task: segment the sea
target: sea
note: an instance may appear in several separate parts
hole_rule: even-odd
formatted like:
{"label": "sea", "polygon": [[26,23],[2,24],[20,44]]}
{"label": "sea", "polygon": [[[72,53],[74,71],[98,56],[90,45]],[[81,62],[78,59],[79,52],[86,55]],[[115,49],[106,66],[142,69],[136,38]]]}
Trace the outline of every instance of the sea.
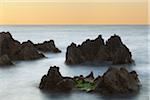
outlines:
{"label": "sea", "polygon": [[[49,53],[44,54],[48,57],[42,59],[31,61],[16,61],[14,65],[10,66],[0,67],[0,100],[150,100],[150,76],[149,78],[150,72],[150,43],[150,25],[0,25],[0,31],[8,31],[12,34],[13,38],[21,42],[29,40],[33,41],[33,43],[41,43],[47,40],[54,40],[55,44],[62,52],[57,54]],[[39,89],[39,84],[43,75],[46,74],[50,67],[51,66],[60,66],[60,71],[63,76],[73,76],[82,75],[86,76],[92,71],[94,72],[94,76],[102,75],[110,66],[115,67],[125,67],[130,71],[134,70],[138,73],[141,84],[140,90],[137,94],[117,95],[107,95],[91,93],[87,93],[82,91],[74,91],[67,93],[56,93],[58,92],[50,93],[45,93]],[[66,48],[73,42],[77,44],[80,44],[87,39],[94,39],[98,37],[98,35],[102,35],[102,36],[105,41],[109,38],[114,34],[119,35],[125,45],[129,48],[132,53],[132,56],[136,64],[128,65],[117,65],[119,66],[111,65],[75,65],[73,66],[65,64]]]}

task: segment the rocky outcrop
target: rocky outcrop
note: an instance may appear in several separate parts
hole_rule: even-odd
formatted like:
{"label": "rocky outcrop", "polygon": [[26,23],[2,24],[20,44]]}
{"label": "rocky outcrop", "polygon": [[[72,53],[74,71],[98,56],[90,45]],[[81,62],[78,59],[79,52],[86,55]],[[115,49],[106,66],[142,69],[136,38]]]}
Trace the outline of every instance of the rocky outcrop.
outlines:
{"label": "rocky outcrop", "polygon": [[[50,52],[48,51],[53,52],[55,52],[56,53],[61,51],[57,48],[56,47],[53,40],[47,41],[43,42],[45,43],[38,44],[34,44],[29,40],[25,42],[21,43],[18,41],[13,39],[12,35],[8,32],[0,32],[0,53],[1,61],[4,60],[6,60],[6,62],[4,63],[2,64],[5,64],[6,63],[7,66],[7,61],[8,60],[12,61],[17,60],[32,60],[41,58],[46,57],[41,53],[38,51]],[[3,56],[4,55],[6,56]]]}
{"label": "rocky outcrop", "polygon": [[72,77],[74,78],[68,77],[63,77],[59,71],[59,67],[53,66],[55,67],[50,67],[50,68],[47,74],[43,76],[40,83],[39,88],[43,90],[54,91],[63,91],[63,92],[72,90],[72,89],[76,90],[80,90],[90,92],[94,92],[108,94],[121,94],[134,93],[139,91],[140,86],[140,82],[138,78],[138,74],[134,71],[129,72],[124,68],[119,68],[121,69],[115,68],[110,67],[102,76],[97,76],[99,77],[94,78],[93,72],[92,72],[88,75],[84,77],[83,75],[77,76]]}
{"label": "rocky outcrop", "polygon": [[56,91],[69,91],[73,89],[74,87],[74,81],[70,78],[64,77],[61,75],[59,71],[59,67],[53,66],[55,67],[50,67],[49,71],[48,71],[47,75],[44,75],[41,80],[39,88],[43,90]]}
{"label": "rocky outcrop", "polygon": [[17,41],[13,39],[10,33],[8,32],[1,32],[0,35],[0,56],[4,55],[8,55],[9,58],[13,60],[14,58],[14,57],[20,48],[21,46],[20,42]]}
{"label": "rocky outcrop", "polygon": [[35,46],[38,50],[43,52],[47,52],[60,53],[61,52],[55,45],[54,41],[52,40],[48,41],[45,41],[42,43],[35,44]]}
{"label": "rocky outcrop", "polygon": [[90,40],[88,39],[80,45],[77,46],[75,43],[73,43],[69,46],[67,48],[66,57],[66,61],[64,61],[68,64],[73,64],[90,63],[97,63],[112,62],[112,64],[128,64],[133,62],[131,53],[127,47],[123,44],[119,36],[115,35],[110,37],[111,38],[106,41],[106,45],[101,35],[100,35],[94,40]]}
{"label": "rocky outcrop", "polygon": [[9,55],[2,55],[0,58],[0,66],[8,65],[12,65],[13,64],[8,56]]}
{"label": "rocky outcrop", "polygon": [[103,75],[102,77],[97,78],[96,82],[95,80],[96,84],[95,91],[102,93],[124,93],[122,94],[126,93],[137,92],[139,89],[139,81],[137,73],[135,71],[129,72],[124,68],[120,68],[120,69],[110,67]]}
{"label": "rocky outcrop", "polygon": [[22,44],[19,42],[13,39],[10,33],[8,32],[1,32],[0,35],[0,56],[3,55],[7,55],[9,59],[10,58],[12,60],[31,60],[41,58],[45,56],[37,51],[39,50],[36,49],[31,41],[23,42]]}
{"label": "rocky outcrop", "polygon": [[127,46],[123,44],[120,37],[116,35],[112,36],[106,41],[106,44],[110,60],[114,63],[112,64],[125,64],[132,63],[133,62],[131,53],[127,47],[125,47]]}
{"label": "rocky outcrop", "polygon": [[33,43],[29,40],[26,42],[24,42],[22,43],[20,48],[19,51],[18,50],[16,57],[15,55],[16,59],[17,60],[32,60],[41,58],[45,57],[41,52],[40,54],[36,48],[35,48]]}

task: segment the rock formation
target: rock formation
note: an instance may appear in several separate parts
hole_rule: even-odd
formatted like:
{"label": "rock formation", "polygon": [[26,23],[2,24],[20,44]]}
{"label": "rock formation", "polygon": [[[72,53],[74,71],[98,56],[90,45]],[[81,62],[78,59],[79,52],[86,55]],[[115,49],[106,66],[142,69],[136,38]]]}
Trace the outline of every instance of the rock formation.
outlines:
{"label": "rock formation", "polygon": [[31,41],[23,42],[22,44],[19,42],[13,39],[10,33],[8,32],[1,32],[0,35],[0,56],[5,55],[7,55],[10,60],[29,60],[36,59],[44,57],[44,55],[38,52],[37,49],[36,49]]}
{"label": "rock formation", "polygon": [[69,46],[67,48],[66,57],[66,61],[64,61],[68,64],[75,64],[88,63],[86,62],[93,63],[99,63],[108,62],[108,61],[113,63],[111,64],[128,64],[133,62],[131,53],[127,47],[123,44],[119,36],[115,35],[110,37],[111,38],[106,41],[106,44],[105,44],[103,39],[102,38],[100,34],[95,40],[90,40],[88,39],[80,45],[77,46],[75,43],[73,43]]}
{"label": "rock formation", "polygon": [[126,93],[137,92],[139,89],[139,81],[137,73],[135,71],[129,72],[124,68],[120,68],[120,69],[110,67],[103,75],[102,77],[97,78],[96,83],[95,91],[102,93],[122,93],[122,94]]}
{"label": "rock formation", "polygon": [[43,52],[47,52],[60,53],[61,52],[55,45],[54,41],[52,40],[48,41],[45,41],[42,43],[35,44],[35,46],[38,50]]}
{"label": "rock formation", "polygon": [[92,72],[88,75],[84,77],[83,75],[77,76],[72,77],[74,78],[68,77],[63,77],[59,71],[59,67],[53,66],[55,67],[50,67],[50,68],[47,74],[43,76],[40,83],[39,88],[43,90],[54,91],[64,91],[62,92],[73,90],[71,89],[81,90],[89,92],[93,92],[110,94],[121,94],[134,93],[138,91],[139,91],[140,83],[139,79],[138,78],[138,74],[134,71],[129,72],[124,68],[119,68],[121,69],[115,68],[110,67],[102,76],[97,76],[99,77],[94,78],[93,72]]}
{"label": "rock formation", "polygon": [[41,58],[45,57],[41,52],[40,54],[36,48],[35,48],[33,43],[29,40],[26,42],[24,42],[22,43],[20,48],[19,51],[18,50],[16,57],[15,55],[16,59],[17,60],[32,60]]}
{"label": "rock formation", "polygon": [[[48,51],[52,52],[56,53],[61,51],[57,48],[56,48],[53,40],[47,41],[41,44],[34,44],[29,40],[25,42],[21,43],[18,41],[13,39],[12,35],[8,32],[0,32],[0,61],[1,59],[0,63],[1,63],[0,65],[8,65],[11,61],[12,59],[12,61],[17,60],[32,60],[41,58],[46,57],[41,53],[38,51],[50,52]],[[3,56],[4,55],[6,56]],[[4,62],[1,62],[2,61]]]}
{"label": "rock formation", "polygon": [[53,66],[55,67],[50,67],[49,71],[48,71],[47,75],[44,75],[41,80],[41,82],[39,88],[44,90],[55,91],[69,91],[73,89],[74,87],[74,81],[70,78],[64,77],[60,74],[59,69],[59,67]]}
{"label": "rock formation", "polygon": [[5,55],[9,55],[7,56],[11,59],[14,59],[14,55],[16,55],[16,54],[20,48],[21,46],[20,42],[17,41],[13,39],[10,33],[8,32],[1,32],[0,35],[0,56]]}

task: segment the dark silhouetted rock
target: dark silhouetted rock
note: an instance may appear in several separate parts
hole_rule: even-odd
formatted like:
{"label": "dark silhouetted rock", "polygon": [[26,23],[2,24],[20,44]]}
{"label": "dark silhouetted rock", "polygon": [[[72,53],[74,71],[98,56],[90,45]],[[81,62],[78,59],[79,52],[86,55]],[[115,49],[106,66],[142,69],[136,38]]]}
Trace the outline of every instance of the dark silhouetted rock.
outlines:
{"label": "dark silhouetted rock", "polygon": [[93,82],[94,80],[94,75],[92,71],[90,74],[86,76],[84,80],[87,81]]}
{"label": "dark silhouetted rock", "polygon": [[8,55],[9,58],[13,60],[14,59],[14,55],[16,55],[16,54],[20,48],[21,45],[20,42],[17,41],[13,39],[10,33],[8,32],[1,32],[0,35],[0,56],[4,55]]}
{"label": "dark silhouetted rock", "polygon": [[103,39],[102,38],[100,34],[95,40],[90,40],[88,39],[80,45],[77,46],[75,43],[73,43],[69,46],[67,48],[66,57],[66,61],[64,61],[68,64],[72,64],[91,63],[99,63],[112,62],[112,64],[128,64],[133,62],[131,53],[127,47],[123,44],[119,36],[116,35],[112,36],[111,37],[105,44]]}
{"label": "dark silhouetted rock", "polygon": [[52,40],[48,41],[45,41],[42,43],[35,44],[35,46],[38,50],[43,52],[47,52],[60,53],[61,52],[55,45],[54,41]]}
{"label": "dark silhouetted rock", "polygon": [[137,92],[139,89],[139,81],[137,73],[135,71],[129,72],[124,68],[120,68],[120,69],[110,67],[103,75],[103,76],[98,78],[96,82],[96,86],[95,91],[97,91],[101,93],[126,93]]}
{"label": "dark silhouetted rock", "polygon": [[131,53],[127,47],[123,44],[120,37],[116,35],[113,35],[115,36],[111,36],[106,42],[106,45],[108,49],[109,56],[112,61],[113,64],[128,64],[133,62]]}
{"label": "dark silhouetted rock", "polygon": [[83,75],[77,76],[72,77],[74,78],[68,77],[63,77],[59,71],[59,67],[53,66],[55,67],[50,67],[50,68],[47,74],[43,76],[40,83],[39,88],[43,90],[54,91],[61,91],[66,92],[72,90],[73,88],[76,90],[80,90],[88,92],[95,92],[107,94],[113,93],[111,94],[122,94],[135,93],[139,91],[140,87],[140,82],[138,78],[138,74],[134,71],[129,72],[124,68],[119,68],[121,69],[115,68],[110,67],[102,76],[97,76],[99,77],[94,78],[93,72],[92,72],[88,75],[85,77]]}
{"label": "dark silhouetted rock", "polygon": [[53,52],[55,53],[62,52],[57,48],[56,47],[53,40],[47,41],[46,41],[43,43],[37,44],[33,44],[29,39],[27,42],[23,42],[22,44],[16,40],[13,39],[11,34],[8,32],[0,32],[0,56],[5,55],[7,55],[10,60],[32,60],[41,58],[46,57],[41,53],[38,51],[49,52]]}
{"label": "dark silhouetted rock", "polygon": [[9,55],[2,55],[0,58],[0,66],[8,65],[12,65],[13,64],[8,56]]}
{"label": "dark silhouetted rock", "polygon": [[37,49],[36,49],[31,41],[23,42],[22,44],[19,42],[13,39],[10,33],[8,32],[1,32],[0,35],[0,56],[2,55],[6,55],[4,54],[8,55],[8,57],[12,60],[31,60],[40,58],[44,57],[44,55],[38,52]]}
{"label": "dark silhouetted rock", "polygon": [[68,91],[72,90],[73,87],[74,89],[74,81],[70,78],[64,77],[60,74],[59,69],[59,67],[53,66],[55,67],[50,67],[49,71],[48,71],[47,75],[44,75],[41,80],[39,88],[44,90],[55,91]]}
{"label": "dark silhouetted rock", "polygon": [[29,40],[27,42],[23,42],[21,45],[21,47],[16,56],[17,58],[15,59],[20,60],[32,60],[41,58],[45,57],[43,54],[38,52],[36,48],[35,48],[33,43]]}

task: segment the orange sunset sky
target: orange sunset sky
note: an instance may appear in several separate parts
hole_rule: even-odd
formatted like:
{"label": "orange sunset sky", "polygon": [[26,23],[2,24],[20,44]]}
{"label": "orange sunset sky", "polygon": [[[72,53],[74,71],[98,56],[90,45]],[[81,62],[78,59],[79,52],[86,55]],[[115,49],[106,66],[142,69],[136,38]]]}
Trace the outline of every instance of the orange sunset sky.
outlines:
{"label": "orange sunset sky", "polygon": [[7,24],[5,25],[12,24],[148,24],[148,0],[0,0],[0,25]]}

